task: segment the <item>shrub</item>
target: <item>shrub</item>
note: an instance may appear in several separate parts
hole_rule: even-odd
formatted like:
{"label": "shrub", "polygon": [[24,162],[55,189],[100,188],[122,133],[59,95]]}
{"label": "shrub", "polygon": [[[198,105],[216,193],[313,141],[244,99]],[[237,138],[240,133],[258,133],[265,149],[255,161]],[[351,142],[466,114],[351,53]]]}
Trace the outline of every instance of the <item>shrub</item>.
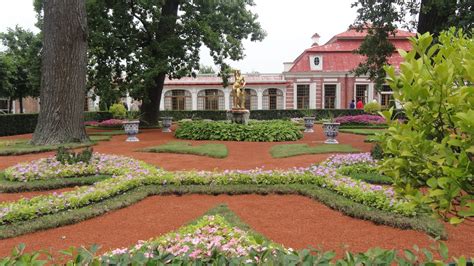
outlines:
{"label": "shrub", "polygon": [[377,102],[369,102],[364,106],[364,110],[366,113],[375,114],[381,110],[381,105]]}
{"label": "shrub", "polygon": [[381,125],[386,123],[386,119],[384,117],[377,115],[358,115],[354,116],[345,116],[337,117],[334,121],[341,124],[341,126],[346,125]]}
{"label": "shrub", "polygon": [[[417,203],[430,205],[436,213],[453,223],[459,223],[464,219],[474,216],[474,134],[474,92],[472,84],[474,83],[474,39],[453,28],[441,33],[438,39],[439,43],[433,43],[433,37],[427,33],[410,39],[413,49],[409,52],[399,51],[404,60],[400,67],[400,74],[392,67],[387,67],[388,82],[394,93],[394,96],[404,107],[407,120],[404,124],[397,121],[389,121],[392,116],[390,111],[383,112],[390,124],[388,133],[381,143],[387,157],[382,166],[383,172],[393,178],[396,186]],[[428,191],[423,192],[412,187],[428,187]]]}
{"label": "shrub", "polygon": [[127,111],[124,105],[120,103],[115,103],[117,104],[113,104],[109,109],[109,112],[112,114],[113,118],[119,119],[123,119],[126,117],[127,113]]}
{"label": "shrub", "polygon": [[89,163],[92,157],[93,153],[93,152],[92,148],[87,148],[77,153],[68,150],[64,147],[60,146],[62,147],[59,147],[56,153],[56,160],[63,164],[75,164],[81,162],[87,164]]}
{"label": "shrub", "polygon": [[378,142],[372,147],[371,152],[371,156],[375,159],[379,160],[383,159],[384,155],[383,149],[381,145]]}
{"label": "shrub", "polygon": [[230,122],[206,121],[187,121],[185,122],[181,122],[178,128],[175,132],[175,136],[181,139],[204,140],[242,141],[250,141],[263,142],[267,141],[271,142],[286,141],[294,141],[300,139],[303,135],[299,127],[290,121],[252,121],[247,125],[228,123]]}

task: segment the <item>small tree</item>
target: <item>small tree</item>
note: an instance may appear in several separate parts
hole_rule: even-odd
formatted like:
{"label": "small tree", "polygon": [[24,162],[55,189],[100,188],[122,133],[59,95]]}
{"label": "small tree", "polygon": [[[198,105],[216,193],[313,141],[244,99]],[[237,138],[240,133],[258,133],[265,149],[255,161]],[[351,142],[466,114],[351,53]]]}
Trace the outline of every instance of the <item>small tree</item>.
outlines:
{"label": "small tree", "polygon": [[39,95],[41,58],[40,57],[41,45],[41,40],[39,35],[27,30],[25,30],[18,26],[13,29],[8,29],[6,33],[0,33],[0,38],[4,46],[7,48],[5,52],[2,61],[9,64],[10,74],[8,77],[10,86],[1,88],[0,88],[2,95],[8,97],[12,100],[19,100],[20,110],[21,114],[23,111],[23,98],[30,96],[36,97]]}
{"label": "small tree", "polygon": [[[466,36],[462,30],[457,31],[453,28],[448,31],[441,33],[438,40],[440,44],[433,44],[433,36],[427,33],[411,39],[413,50],[409,52],[399,51],[405,60],[400,66],[400,73],[396,74],[394,67],[386,67],[389,85],[393,89],[395,98],[403,105],[407,119],[406,124],[391,120],[391,110],[383,113],[390,123],[390,127],[382,145],[386,157],[381,167],[382,171],[393,178],[398,189],[417,203],[429,205],[438,214],[452,223],[460,223],[465,219],[474,216],[474,138],[474,40]],[[424,194],[419,187],[429,187]]]}

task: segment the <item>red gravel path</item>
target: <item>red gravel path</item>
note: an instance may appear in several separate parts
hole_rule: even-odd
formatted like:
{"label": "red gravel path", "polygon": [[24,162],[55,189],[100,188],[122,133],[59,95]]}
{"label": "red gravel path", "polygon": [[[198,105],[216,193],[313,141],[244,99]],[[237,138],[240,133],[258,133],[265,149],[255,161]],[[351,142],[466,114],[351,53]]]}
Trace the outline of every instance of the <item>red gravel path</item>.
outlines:
{"label": "red gravel path", "polygon": [[[385,226],[378,226],[369,222],[350,218],[315,201],[301,196],[280,196],[276,195],[262,196],[255,195],[233,196],[222,195],[218,196],[189,195],[181,197],[173,196],[156,196],[150,197],[132,206],[92,219],[77,224],[35,233],[11,239],[0,240],[0,256],[7,255],[12,248],[19,243],[26,243],[30,250],[47,249],[55,251],[74,245],[89,245],[95,243],[102,245],[104,250],[132,245],[138,240],[145,240],[174,230],[220,203],[227,203],[231,209],[253,228],[274,241],[296,249],[320,246],[326,250],[336,250],[341,255],[343,245],[347,245],[350,251],[364,251],[373,246],[398,249],[411,248],[415,244],[421,247],[427,247],[432,243],[426,234],[410,230],[401,230]],[[447,242],[452,256],[474,256],[474,237],[474,225],[470,223],[457,228],[449,227],[450,238]]]}
{"label": "red gravel path", "polygon": [[[128,246],[141,239],[148,239],[178,228],[187,222],[199,216],[217,204],[225,202],[246,222],[255,229],[276,242],[298,249],[310,246],[337,250],[340,254],[343,244],[349,245],[349,249],[355,251],[364,251],[371,247],[378,246],[386,248],[410,248],[415,244],[426,247],[430,244],[429,237],[422,233],[383,226],[376,226],[370,222],[353,219],[310,199],[298,196],[259,196],[255,195],[235,196],[212,196],[191,195],[182,197],[170,196],[157,196],[148,198],[130,207],[112,212],[103,216],[72,225],[0,241],[0,256],[7,255],[14,246],[20,243],[26,243],[30,250],[45,249],[58,250],[72,246],[87,245],[98,243],[106,249]],[[112,141],[99,143],[93,150],[104,153],[120,154],[133,157],[169,170],[179,170],[198,169],[202,170],[223,169],[249,169],[263,166],[268,169],[280,168],[305,167],[328,158],[329,154],[300,156],[289,158],[275,159],[270,156],[269,151],[272,146],[279,143],[225,142],[229,150],[229,155],[225,160],[191,155],[148,153],[135,152],[140,148],[158,145],[174,140],[173,134],[162,133],[158,130],[146,130],[138,136],[141,141],[137,143],[125,143],[125,136],[114,136]],[[447,242],[452,255],[461,255],[474,256],[474,240],[470,238],[474,233],[474,223],[466,223],[456,228],[448,225],[448,230],[450,238]],[[337,140],[344,144],[349,144],[364,151],[369,151],[372,145],[364,142],[365,136],[341,133]],[[31,160],[54,154],[50,153],[0,157],[0,170],[19,162]],[[314,146],[324,141],[321,127],[317,126],[315,134],[306,134],[302,140],[288,143],[307,143]],[[0,201],[7,201],[51,192],[52,191],[15,194],[0,193]],[[22,136],[4,137],[0,139],[30,138],[31,134]],[[194,144],[210,143],[208,141],[189,141]]]}
{"label": "red gravel path", "polygon": [[[177,141],[173,133],[163,133],[159,130],[145,130],[138,135],[140,142],[134,143],[125,143],[126,135],[113,136],[111,141],[100,142],[94,147],[94,151],[104,153],[119,154],[133,157],[158,166],[162,167],[167,170],[184,170],[197,169],[202,170],[225,169],[251,169],[264,166],[266,169],[301,167],[306,167],[314,163],[322,161],[331,155],[329,154],[305,155],[296,157],[273,159],[269,153],[270,148],[275,145],[285,143],[306,143],[310,145],[322,144],[325,139],[323,135],[322,129],[319,125],[315,127],[315,133],[309,134],[305,134],[304,138],[295,142],[280,142],[282,143],[270,142],[263,143],[257,142],[233,142],[235,141],[217,142],[226,144],[229,151],[228,157],[224,159],[219,159],[193,155],[136,152],[136,150],[147,147],[159,145],[172,141]],[[372,144],[368,143],[364,143],[365,136],[351,134],[345,133],[341,133],[338,139],[341,144],[349,144],[363,151],[370,151]],[[47,156],[53,154],[52,152],[47,153],[0,157],[0,170],[20,162],[27,161]],[[5,137],[0,138],[0,140],[7,139],[30,138],[31,134],[26,135]],[[216,141],[187,141],[193,144],[216,143]]]}

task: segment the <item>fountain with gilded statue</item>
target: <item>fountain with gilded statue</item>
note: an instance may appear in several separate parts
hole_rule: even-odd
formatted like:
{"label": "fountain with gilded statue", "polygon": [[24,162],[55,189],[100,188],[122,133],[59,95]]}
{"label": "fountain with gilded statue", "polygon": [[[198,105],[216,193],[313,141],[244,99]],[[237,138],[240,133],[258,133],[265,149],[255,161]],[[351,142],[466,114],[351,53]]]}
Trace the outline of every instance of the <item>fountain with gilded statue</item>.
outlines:
{"label": "fountain with gilded statue", "polygon": [[244,77],[239,70],[234,70],[234,83],[232,87],[233,105],[232,109],[228,111],[228,117],[232,122],[240,124],[248,124],[249,119],[250,115],[250,111],[245,108],[245,88],[246,82]]}

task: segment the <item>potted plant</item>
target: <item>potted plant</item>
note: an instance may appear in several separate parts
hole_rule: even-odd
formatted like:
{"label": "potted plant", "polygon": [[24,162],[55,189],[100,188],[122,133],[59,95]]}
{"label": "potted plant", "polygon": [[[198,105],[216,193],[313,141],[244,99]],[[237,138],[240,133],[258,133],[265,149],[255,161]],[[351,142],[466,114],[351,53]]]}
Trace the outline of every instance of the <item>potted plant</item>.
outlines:
{"label": "potted plant", "polygon": [[340,123],[338,123],[334,121],[334,117],[332,113],[329,113],[329,119],[325,119],[327,120],[323,122],[323,131],[327,139],[324,143],[329,144],[336,144],[340,143],[336,140],[336,138],[338,134]]}
{"label": "potted plant", "polygon": [[171,129],[171,128],[173,117],[161,117],[162,121],[162,132],[163,132],[167,133],[172,132]]}
{"label": "potted plant", "polygon": [[302,110],[304,117],[303,117],[305,129],[304,132],[307,133],[313,133],[314,131],[313,129],[315,120],[315,116],[314,116],[312,111],[308,109],[304,109],[306,110]]}
{"label": "potted plant", "polygon": [[126,119],[122,122],[125,132],[128,136],[126,140],[128,142],[138,142],[139,140],[136,135],[139,133],[139,126],[140,122],[139,117],[140,119],[140,113],[136,112],[135,112],[128,111],[126,115]]}

